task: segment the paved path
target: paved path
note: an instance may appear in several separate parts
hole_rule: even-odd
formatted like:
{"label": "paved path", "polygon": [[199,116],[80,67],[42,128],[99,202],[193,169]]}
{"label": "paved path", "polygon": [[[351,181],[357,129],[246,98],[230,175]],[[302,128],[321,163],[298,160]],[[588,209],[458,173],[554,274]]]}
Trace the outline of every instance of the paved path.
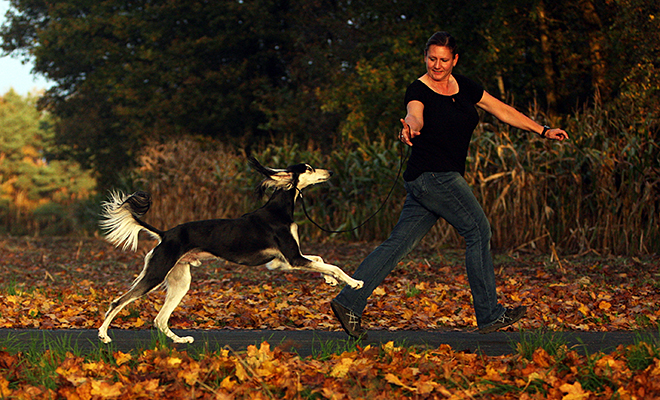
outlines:
{"label": "paved path", "polygon": [[[351,348],[347,335],[342,331],[312,331],[308,330],[290,331],[258,330],[174,330],[181,336],[193,336],[196,341],[192,344],[175,345],[182,350],[217,350],[227,346],[236,351],[244,350],[250,345],[257,345],[266,340],[274,347],[279,345],[286,350],[297,352],[301,357],[330,352],[340,353],[345,349]],[[456,351],[478,352],[482,354],[495,356],[515,353],[516,344],[521,340],[520,332],[497,332],[485,335],[474,332],[450,331],[369,331],[369,338],[363,344],[379,345],[392,341],[397,345],[437,348],[442,344],[448,344]],[[97,330],[49,330],[27,329],[0,329],[0,349],[5,346],[23,350],[42,349],[49,346],[56,347],[68,346],[83,351],[95,350],[104,345],[97,339]],[[658,339],[658,332],[642,332],[619,331],[615,332],[555,332],[555,334],[581,353],[611,352],[620,344],[626,345],[632,344],[640,337]],[[109,334],[113,341],[109,346],[114,351],[119,350],[125,352],[135,349],[153,348],[158,336],[155,330],[110,330]],[[527,333],[533,337],[534,333]]]}

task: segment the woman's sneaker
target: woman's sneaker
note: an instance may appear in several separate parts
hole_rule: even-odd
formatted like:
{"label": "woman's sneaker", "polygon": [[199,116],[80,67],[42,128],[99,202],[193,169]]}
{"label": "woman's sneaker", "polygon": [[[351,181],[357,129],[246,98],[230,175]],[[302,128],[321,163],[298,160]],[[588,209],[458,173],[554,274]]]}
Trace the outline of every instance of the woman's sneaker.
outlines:
{"label": "woman's sneaker", "polygon": [[341,324],[342,327],[349,336],[360,339],[366,339],[367,335],[366,330],[361,327],[361,317],[357,315],[352,311],[343,306],[333,299],[331,302],[331,307],[333,312]]}
{"label": "woman's sneaker", "polygon": [[486,327],[479,329],[479,333],[485,334],[494,332],[502,328],[509,326],[518,321],[525,315],[526,311],[526,306],[520,306],[512,309],[507,308],[504,314],[493,323]]}

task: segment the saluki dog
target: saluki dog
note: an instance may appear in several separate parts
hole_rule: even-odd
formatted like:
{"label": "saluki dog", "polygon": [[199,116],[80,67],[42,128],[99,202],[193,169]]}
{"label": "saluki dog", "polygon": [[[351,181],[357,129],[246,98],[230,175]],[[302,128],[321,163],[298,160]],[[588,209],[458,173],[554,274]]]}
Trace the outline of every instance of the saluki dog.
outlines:
{"label": "saluki dog", "polygon": [[327,181],[333,173],[328,170],[316,169],[307,164],[297,164],[284,169],[273,169],[262,166],[256,159],[250,158],[251,166],[266,177],[257,189],[262,193],[268,188],[275,189],[266,204],[257,210],[235,219],[218,219],[187,222],[164,232],[139,219],[150,209],[151,201],[149,194],[141,191],[128,195],[118,192],[111,193],[109,201],[103,201],[100,226],[105,230],[105,239],[119,247],[137,249],[139,231],[145,231],[159,242],[145,257],[143,270],[127,292],[112,302],[98,333],[99,339],[105,343],[111,342],[107,330],[114,317],[128,304],[165,283],[167,290],[165,301],[154,321],[155,326],[176,343],[193,343],[194,337],[179,337],[168,328],[168,321],[172,313],[189,289],[191,280],[190,266],[199,266],[201,260],[218,257],[234,263],[250,266],[266,265],[270,270],[303,270],[321,273],[328,284],[335,285],[341,280],[356,290],[361,288],[364,283],[350,277],[337,266],[325,263],[320,256],[302,255],[299,244],[298,227],[293,218],[294,205],[300,191],[307,186]]}

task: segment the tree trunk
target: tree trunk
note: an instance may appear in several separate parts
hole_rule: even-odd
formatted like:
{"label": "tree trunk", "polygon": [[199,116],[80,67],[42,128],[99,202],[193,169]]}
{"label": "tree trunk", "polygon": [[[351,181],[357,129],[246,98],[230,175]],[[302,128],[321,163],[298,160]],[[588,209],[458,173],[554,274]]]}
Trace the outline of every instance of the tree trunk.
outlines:
{"label": "tree trunk", "polygon": [[545,8],[543,1],[539,1],[537,5],[537,11],[539,22],[540,39],[542,54],[542,61],[546,85],[546,101],[549,114],[554,114],[557,106],[556,77],[553,66],[550,41],[550,33]]}
{"label": "tree trunk", "polygon": [[588,41],[591,65],[592,85],[596,91],[607,97],[610,91],[605,82],[605,70],[606,68],[603,55],[603,47],[604,39],[602,31],[602,21],[597,13],[592,0],[581,0],[579,4],[584,19],[589,29]]}

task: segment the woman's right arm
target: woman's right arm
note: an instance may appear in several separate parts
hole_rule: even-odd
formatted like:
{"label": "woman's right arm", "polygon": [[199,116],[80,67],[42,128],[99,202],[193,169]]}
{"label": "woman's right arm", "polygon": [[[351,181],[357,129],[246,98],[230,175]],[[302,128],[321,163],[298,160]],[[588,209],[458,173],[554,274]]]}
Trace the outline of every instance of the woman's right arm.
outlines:
{"label": "woman's right arm", "polygon": [[412,146],[412,139],[419,135],[424,123],[423,116],[424,105],[420,101],[414,100],[407,103],[407,114],[405,119],[401,119],[403,127],[399,137],[406,145]]}

